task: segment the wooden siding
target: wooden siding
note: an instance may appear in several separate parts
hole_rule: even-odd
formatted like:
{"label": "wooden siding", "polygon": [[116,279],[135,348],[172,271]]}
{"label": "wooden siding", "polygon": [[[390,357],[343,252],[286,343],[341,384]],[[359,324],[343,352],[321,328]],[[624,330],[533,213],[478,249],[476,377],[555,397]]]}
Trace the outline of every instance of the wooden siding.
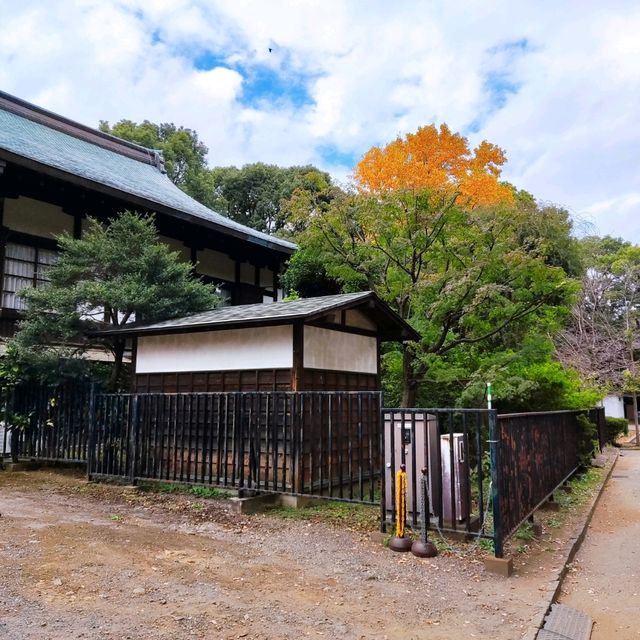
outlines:
{"label": "wooden siding", "polygon": [[303,389],[306,391],[374,391],[379,390],[378,376],[374,374],[336,371],[328,370],[305,368],[303,371]]}
{"label": "wooden siding", "polygon": [[[141,393],[166,393],[260,391],[292,391],[291,379],[292,379],[291,369],[265,369],[260,370],[211,371],[201,372],[174,372],[139,374],[135,376],[134,391]],[[302,379],[305,391],[375,391],[379,389],[378,375],[311,369],[303,369]]]}
{"label": "wooden siding", "polygon": [[137,374],[134,383],[135,391],[141,393],[231,392],[238,391],[289,391],[291,387],[291,369],[265,369],[263,370],[249,370],[219,371]]}

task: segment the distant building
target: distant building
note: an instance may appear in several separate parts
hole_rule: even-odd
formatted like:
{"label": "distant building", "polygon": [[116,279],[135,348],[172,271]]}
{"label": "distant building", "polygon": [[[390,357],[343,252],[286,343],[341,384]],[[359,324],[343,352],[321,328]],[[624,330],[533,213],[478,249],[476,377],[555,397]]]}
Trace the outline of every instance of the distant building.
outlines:
{"label": "distant building", "polygon": [[630,421],[634,421],[633,398],[631,395],[616,394],[612,394],[605,397],[601,403],[605,410],[606,417],[625,418]]}
{"label": "distant building", "polygon": [[278,282],[286,261],[295,250],[294,244],[245,227],[205,207],[183,192],[171,182],[164,171],[160,153],[119,139],[47,111],[0,91],[0,336],[11,336],[24,304],[16,294],[21,289],[40,286],[47,282],[47,270],[58,254],[54,236],[64,231],[81,238],[88,215],[104,221],[127,209],[156,215],[156,224],[163,241],[195,265],[195,272],[205,280],[218,285],[231,305],[272,302],[282,298]]}

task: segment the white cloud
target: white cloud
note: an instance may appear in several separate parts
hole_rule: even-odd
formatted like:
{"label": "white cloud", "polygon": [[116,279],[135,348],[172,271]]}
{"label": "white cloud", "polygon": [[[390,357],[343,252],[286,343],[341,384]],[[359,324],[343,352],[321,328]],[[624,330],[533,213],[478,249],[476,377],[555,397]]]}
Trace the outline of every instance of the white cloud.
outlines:
{"label": "white cloud", "polygon": [[[210,148],[210,164],[240,164],[257,160],[282,164],[314,162],[343,179],[350,170],[339,157],[358,157],[372,145],[383,143],[425,124],[447,122],[454,130],[469,131],[474,144],[485,138],[504,147],[510,160],[504,176],[543,200],[554,201],[593,219],[601,233],[616,233],[635,241],[640,233],[640,127],[640,38],[640,13],[634,2],[581,3],[579,12],[574,5],[541,0],[516,3],[498,0],[488,3],[374,0],[364,3],[341,0],[270,0],[127,0],[27,1],[16,3],[0,0],[0,88],[95,127],[100,119],[168,120],[195,129]],[[310,100],[302,105],[291,99],[244,100],[251,83],[242,72],[263,69],[279,75],[284,94],[305,79]],[[195,69],[192,60],[207,55],[233,68]],[[335,149],[334,157],[323,156],[324,149]]]}

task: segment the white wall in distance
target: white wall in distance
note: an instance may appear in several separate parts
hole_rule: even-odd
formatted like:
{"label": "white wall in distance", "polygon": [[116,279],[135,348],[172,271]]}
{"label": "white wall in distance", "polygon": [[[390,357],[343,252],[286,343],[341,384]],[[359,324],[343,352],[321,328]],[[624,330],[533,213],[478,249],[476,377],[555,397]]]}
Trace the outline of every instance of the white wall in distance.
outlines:
{"label": "white wall in distance", "polygon": [[605,409],[605,415],[608,417],[621,418],[625,418],[623,396],[615,395],[610,395],[605,397],[602,403]]}
{"label": "white wall in distance", "polygon": [[377,374],[377,341],[375,337],[365,336],[340,331],[336,331],[310,326],[304,326],[304,367],[311,368]]}
{"label": "white wall in distance", "polygon": [[292,325],[281,326],[225,330],[152,336],[141,336],[138,341],[136,373],[182,372],[284,368],[291,368],[293,363]]}

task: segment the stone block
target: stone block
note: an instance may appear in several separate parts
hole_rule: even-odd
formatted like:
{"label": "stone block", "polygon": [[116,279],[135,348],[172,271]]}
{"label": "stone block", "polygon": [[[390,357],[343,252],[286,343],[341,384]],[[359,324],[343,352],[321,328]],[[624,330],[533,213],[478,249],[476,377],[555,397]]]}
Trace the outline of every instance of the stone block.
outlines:
{"label": "stone block", "polygon": [[233,497],[229,499],[229,504],[232,511],[238,514],[246,515],[264,512],[265,510],[278,504],[277,495],[275,494],[265,494],[256,496],[243,498],[237,497]]}
{"label": "stone block", "polygon": [[280,494],[278,497],[278,503],[280,506],[296,508],[303,508],[311,506],[318,501],[313,498],[306,496],[298,496],[287,494]]}
{"label": "stone block", "polygon": [[512,557],[498,558],[495,556],[486,556],[484,559],[484,566],[487,571],[506,577],[510,577],[513,572],[513,561]]}

